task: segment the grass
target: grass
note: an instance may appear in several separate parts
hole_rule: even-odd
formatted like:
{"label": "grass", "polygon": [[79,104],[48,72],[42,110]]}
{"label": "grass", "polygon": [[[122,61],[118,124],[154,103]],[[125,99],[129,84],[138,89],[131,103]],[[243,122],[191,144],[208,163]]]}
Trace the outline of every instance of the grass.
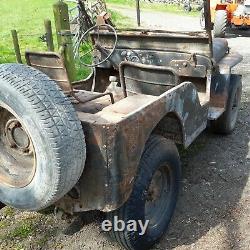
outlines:
{"label": "grass", "polygon": [[[35,223],[34,219],[25,219],[25,220],[19,223],[13,228],[10,229],[6,231],[2,231],[5,233],[0,232],[0,240],[3,241],[7,241],[12,242],[16,240],[24,240],[35,233]],[[10,224],[9,223],[5,221],[6,222],[2,222],[0,229],[4,229],[3,230],[10,226]]]}
{"label": "grass", "polygon": [[[155,3],[153,4],[148,2],[142,1],[141,0],[140,6],[142,11],[155,11],[172,13],[184,15],[194,16],[198,16],[199,14],[199,12],[195,10],[192,10],[192,11],[188,13],[184,11],[182,6],[181,5],[173,4]],[[134,9],[136,8],[136,1],[134,0],[106,0],[107,3],[110,8],[112,8],[112,6],[116,6],[118,7],[125,8],[123,7]]]}
{"label": "grass", "polygon": [[43,23],[44,19],[48,18],[52,19],[53,17],[52,4],[56,1],[52,0],[38,0],[34,1],[30,0],[1,0],[0,23],[0,63],[13,62],[15,61],[15,56],[13,51],[12,40],[10,32],[12,29],[16,29],[19,35],[20,45],[22,54],[24,55],[25,49],[35,50],[39,50],[43,51],[46,50],[46,46],[39,37],[45,33]]}
{"label": "grass", "polygon": [[[19,211],[15,211],[15,217],[5,218],[0,221],[0,249],[11,249],[15,250],[20,249],[47,249],[47,244],[51,238],[55,236],[57,231],[56,221],[53,215],[44,215],[32,213],[22,213]],[[0,211],[0,215],[6,216],[6,207],[5,209]]]}
{"label": "grass", "polygon": [[117,28],[123,29],[130,28],[134,26],[135,27],[136,25],[133,19],[129,17],[125,16],[122,15],[118,13],[118,12],[111,9],[108,11],[110,12],[112,16],[112,20],[115,24]]}
{"label": "grass", "polygon": [[8,223],[5,221],[0,221],[0,231],[3,227],[4,228],[8,226]]}
{"label": "grass", "polygon": [[33,234],[34,230],[34,226],[33,221],[29,221],[25,222],[22,222],[21,225],[19,225],[16,227],[9,233],[8,237],[12,239],[15,238],[24,239]]}
{"label": "grass", "polygon": [[2,211],[3,215],[3,216],[7,217],[11,217],[15,214],[15,210],[13,208],[9,207],[6,206]]}
{"label": "grass", "polygon": [[[46,51],[47,49],[45,43],[41,41],[40,37],[45,33],[43,24],[44,20],[48,18],[52,20],[53,27],[53,31],[55,31],[53,12],[52,5],[57,1],[53,0],[38,0],[34,1],[30,0],[1,0],[0,23],[0,64],[2,63],[15,62],[16,60],[14,52],[11,34],[11,29],[16,29],[18,33],[21,52],[24,62],[24,56],[25,50]],[[113,19],[117,26],[121,28],[125,28],[131,24],[130,19],[131,18],[125,17],[114,11],[110,11],[112,12]],[[88,75],[90,71],[88,68],[83,67],[79,65],[76,65],[78,73],[76,80],[82,79]],[[54,42],[56,39],[54,36]]]}

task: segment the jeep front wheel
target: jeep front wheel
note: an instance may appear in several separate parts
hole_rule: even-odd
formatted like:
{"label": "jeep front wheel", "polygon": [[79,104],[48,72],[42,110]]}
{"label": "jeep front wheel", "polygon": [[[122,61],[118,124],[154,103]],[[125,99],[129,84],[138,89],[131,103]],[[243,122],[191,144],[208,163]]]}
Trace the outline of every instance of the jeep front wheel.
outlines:
{"label": "jeep front wheel", "polygon": [[[132,250],[148,249],[158,241],[167,229],[175,209],[178,193],[179,183],[181,176],[181,172],[179,156],[177,149],[174,143],[158,135],[152,135],[146,144],[139,166],[139,170],[132,193],[128,201],[118,210],[108,214],[108,218],[112,223],[113,227],[110,233],[111,237],[127,249]],[[138,223],[138,231],[131,231],[127,228],[123,231],[117,232],[114,227],[114,223],[116,219],[123,221],[127,225],[131,221]],[[139,224],[148,225],[147,229],[143,235],[141,230]]]}
{"label": "jeep front wheel", "polygon": [[37,211],[47,207],[57,201],[73,188],[82,174],[86,155],[84,136],[80,122],[73,107],[70,102],[56,84],[44,74],[32,68],[19,64],[2,64],[0,67],[0,201],[5,204],[19,209],[23,209],[33,211]]}

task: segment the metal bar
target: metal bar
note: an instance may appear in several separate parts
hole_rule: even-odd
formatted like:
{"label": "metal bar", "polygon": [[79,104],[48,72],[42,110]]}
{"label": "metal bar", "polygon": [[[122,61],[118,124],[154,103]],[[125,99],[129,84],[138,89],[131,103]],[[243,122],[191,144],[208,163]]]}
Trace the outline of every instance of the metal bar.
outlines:
{"label": "metal bar", "polygon": [[46,40],[48,51],[52,51],[52,52],[54,51],[54,47],[53,36],[51,22],[49,19],[46,19],[44,22],[45,29],[46,35]]}
{"label": "metal bar", "polygon": [[64,82],[68,83],[68,81],[66,80],[54,79],[52,78],[50,79],[56,82]]}
{"label": "metal bar", "polygon": [[165,86],[176,86],[176,84],[161,84],[157,82],[150,81],[136,78],[125,76],[123,77],[126,79],[127,79],[140,82],[143,83],[154,85]]}
{"label": "metal bar", "polygon": [[73,97],[78,101],[83,104],[91,101],[94,100],[98,99],[105,96],[109,95],[111,100],[111,103],[114,104],[114,97],[112,93],[110,92],[100,93],[96,93],[92,92],[93,96],[89,98],[84,99],[86,100],[81,100],[77,95],[76,97],[75,93],[85,93],[88,91],[81,90],[77,90],[75,88],[72,94]]}
{"label": "metal bar", "polygon": [[211,54],[211,57],[213,57],[213,46],[212,42],[213,44],[212,37],[212,30],[211,13],[211,8],[210,1],[204,0],[204,7],[205,23],[205,28],[209,38],[209,42]]}
{"label": "metal bar", "polygon": [[65,69],[63,67],[49,66],[42,65],[33,63],[32,64],[31,66],[39,67],[40,68],[44,68],[57,69]]}
{"label": "metal bar", "polygon": [[13,41],[14,48],[17,62],[22,64],[21,52],[20,49],[18,37],[17,32],[16,30],[11,30],[12,37]]}

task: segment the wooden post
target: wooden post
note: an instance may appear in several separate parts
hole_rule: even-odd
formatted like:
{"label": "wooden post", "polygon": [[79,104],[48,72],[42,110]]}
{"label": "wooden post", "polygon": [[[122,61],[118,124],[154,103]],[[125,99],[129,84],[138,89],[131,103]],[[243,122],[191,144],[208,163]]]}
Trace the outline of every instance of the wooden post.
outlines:
{"label": "wooden post", "polygon": [[14,48],[16,57],[16,60],[17,62],[22,64],[22,61],[20,49],[18,38],[17,31],[15,30],[11,30],[12,37],[13,41]]}
{"label": "wooden post", "polygon": [[48,51],[52,51],[53,53],[54,49],[53,36],[51,22],[49,19],[46,19],[44,22],[45,29],[46,35],[46,40]]}
{"label": "wooden post", "polygon": [[67,71],[70,82],[73,82],[76,78],[76,69],[74,60],[73,49],[73,45],[72,38],[70,30],[69,14],[68,9],[68,5],[62,1],[60,1],[56,2],[53,7],[54,13],[56,30],[58,43],[59,50],[61,50],[61,47],[64,47],[63,52],[64,61]]}
{"label": "wooden post", "polygon": [[136,4],[137,18],[137,22],[139,28],[141,25],[141,15],[140,4],[140,0],[136,0]]}

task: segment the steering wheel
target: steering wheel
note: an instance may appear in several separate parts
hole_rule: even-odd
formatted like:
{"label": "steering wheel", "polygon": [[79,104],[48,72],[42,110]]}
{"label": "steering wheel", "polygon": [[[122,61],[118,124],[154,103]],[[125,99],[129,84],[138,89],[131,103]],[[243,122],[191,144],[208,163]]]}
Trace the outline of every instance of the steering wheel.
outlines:
{"label": "steering wheel", "polygon": [[[102,24],[100,25],[96,25],[87,30],[82,36],[78,43],[77,48],[77,56],[79,60],[80,64],[81,64],[87,67],[96,67],[100,65],[106,61],[110,59],[110,58],[113,54],[117,45],[118,37],[117,32],[113,26],[106,24]],[[108,49],[103,48],[101,44],[100,43],[100,30],[104,27],[110,31],[114,34],[114,44],[111,51],[106,50]],[[93,38],[90,34],[94,31],[98,34],[96,34],[97,38]],[[93,62],[99,62],[97,63],[88,63],[93,56]],[[104,60],[103,58],[102,60],[103,56],[104,54]]]}

